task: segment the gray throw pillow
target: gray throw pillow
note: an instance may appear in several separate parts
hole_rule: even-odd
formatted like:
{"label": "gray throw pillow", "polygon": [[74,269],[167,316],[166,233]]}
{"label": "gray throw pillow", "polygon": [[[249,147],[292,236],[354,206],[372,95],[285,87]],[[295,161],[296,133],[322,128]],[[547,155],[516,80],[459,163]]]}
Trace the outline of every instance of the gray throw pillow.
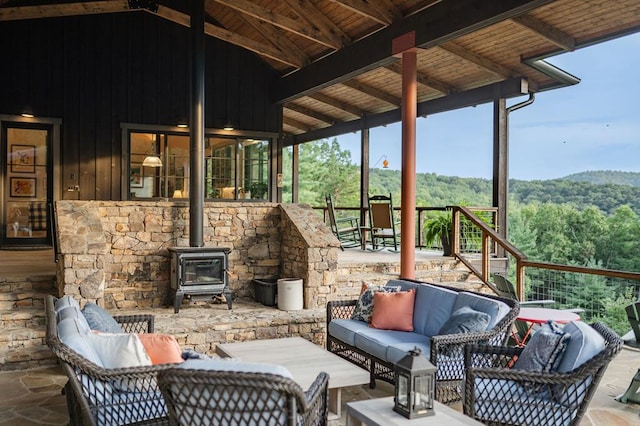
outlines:
{"label": "gray throw pillow", "polygon": [[477,311],[468,306],[463,306],[454,312],[441,328],[437,335],[468,333],[480,332],[486,330],[490,320],[490,316],[483,312]]}
{"label": "gray throw pillow", "polygon": [[536,372],[556,372],[560,363],[570,337],[569,333],[564,332],[555,322],[550,320],[533,333],[531,337],[515,363],[512,369]]}
{"label": "gray throw pillow", "polygon": [[124,331],[120,325],[106,310],[92,302],[89,302],[83,307],[82,312],[87,321],[91,330],[94,330],[109,333],[123,333]]}

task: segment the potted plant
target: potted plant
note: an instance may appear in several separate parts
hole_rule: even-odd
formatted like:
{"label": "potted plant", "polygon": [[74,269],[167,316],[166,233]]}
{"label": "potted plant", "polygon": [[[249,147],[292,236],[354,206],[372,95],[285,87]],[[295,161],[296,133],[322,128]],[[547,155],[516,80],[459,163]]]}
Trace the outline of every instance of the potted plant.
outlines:
{"label": "potted plant", "polygon": [[443,248],[444,256],[450,256],[451,254],[452,217],[450,211],[436,213],[434,216],[426,220],[423,226],[424,238],[424,242],[426,246],[429,246],[440,242]]}
{"label": "potted plant", "polygon": [[249,188],[251,195],[253,199],[264,199],[268,191],[268,187],[266,183],[264,182],[255,182],[251,184]]}

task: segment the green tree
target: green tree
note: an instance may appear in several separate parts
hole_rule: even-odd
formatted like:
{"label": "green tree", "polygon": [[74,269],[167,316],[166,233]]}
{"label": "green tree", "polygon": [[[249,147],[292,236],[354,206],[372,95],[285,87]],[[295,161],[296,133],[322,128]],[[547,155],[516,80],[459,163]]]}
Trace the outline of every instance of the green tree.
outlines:
{"label": "green tree", "polygon": [[360,170],[358,166],[351,163],[351,151],[342,149],[335,138],[331,142],[323,140],[302,144],[299,147],[299,202],[308,203],[314,206],[325,206],[325,194],[331,194],[336,206],[350,206],[355,207],[359,205],[359,194]]}

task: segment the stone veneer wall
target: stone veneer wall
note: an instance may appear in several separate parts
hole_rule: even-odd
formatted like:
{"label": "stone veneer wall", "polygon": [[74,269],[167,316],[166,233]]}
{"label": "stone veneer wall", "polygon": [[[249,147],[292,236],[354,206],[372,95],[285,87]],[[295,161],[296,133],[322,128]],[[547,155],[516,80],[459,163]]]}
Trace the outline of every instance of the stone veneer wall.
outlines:
{"label": "stone veneer wall", "polygon": [[[57,279],[59,295],[70,294],[87,301],[92,301],[109,309],[165,306],[168,302],[170,284],[168,247],[189,247],[189,210],[187,202],[152,201],[146,202],[122,201],[56,201],[56,216],[59,258]],[[320,308],[324,306],[335,282],[335,275],[339,243],[317,214],[307,205],[248,202],[207,202],[204,209],[204,245],[208,247],[229,247],[229,281],[231,290],[237,298],[253,297],[252,278],[288,277],[304,278],[304,308]]]}

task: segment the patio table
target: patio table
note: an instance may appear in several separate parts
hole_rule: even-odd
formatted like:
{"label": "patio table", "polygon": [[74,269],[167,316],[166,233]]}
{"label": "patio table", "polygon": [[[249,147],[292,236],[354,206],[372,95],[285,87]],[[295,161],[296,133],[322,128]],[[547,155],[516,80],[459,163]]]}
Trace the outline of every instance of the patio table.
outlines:
{"label": "patio table", "polygon": [[529,326],[524,336],[520,340],[517,334],[512,332],[512,335],[518,346],[524,346],[527,340],[530,336],[533,328],[536,324],[545,324],[549,319],[559,324],[565,324],[572,321],[576,321],[580,320],[580,316],[574,312],[549,308],[533,307],[521,307],[517,320],[527,322]]}

